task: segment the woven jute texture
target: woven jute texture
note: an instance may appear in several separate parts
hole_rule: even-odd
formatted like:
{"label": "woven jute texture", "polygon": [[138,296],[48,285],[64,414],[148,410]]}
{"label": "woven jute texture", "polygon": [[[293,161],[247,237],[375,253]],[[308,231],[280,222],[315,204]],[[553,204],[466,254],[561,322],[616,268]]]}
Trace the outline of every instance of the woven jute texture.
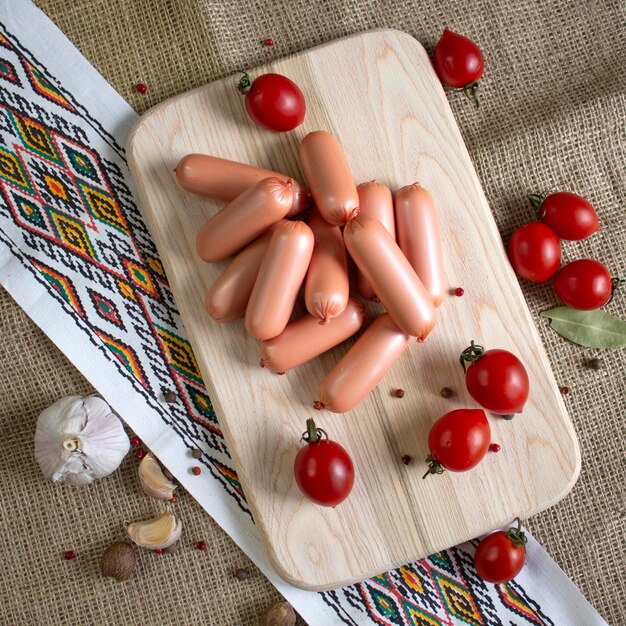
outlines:
{"label": "woven jute texture", "polygon": [[[503,237],[507,238],[515,227],[535,217],[525,198],[528,191],[570,190],[586,196],[598,210],[601,228],[589,241],[563,243],[564,262],[588,256],[603,261],[615,275],[626,274],[625,264],[626,44],[626,5],[620,1],[550,2],[372,1],[261,2],[254,0],[223,3],[198,0],[39,0],[39,4],[104,76],[140,112],[169,97],[229,74],[348,34],[385,26],[407,31],[431,51],[444,26],[472,37],[482,47],[487,61],[478,111],[461,94],[449,93],[451,104]],[[270,584],[189,495],[183,494],[176,507],[187,528],[179,552],[170,556],[141,551],[136,577],[123,584],[99,578],[98,557],[107,544],[123,537],[124,524],[156,513],[155,505],[139,489],[135,475],[136,461],[131,454],[116,474],[79,491],[45,482],[33,460],[32,437],[38,412],[63,395],[91,393],[90,386],[3,291],[0,295],[0,420],[1,552],[0,617],[1,624],[210,624],[216,626],[256,624],[262,608],[280,597]],[[581,476],[573,491],[558,505],[526,522],[536,537],[611,624],[626,624],[626,587],[623,583],[626,523],[624,477],[625,350],[587,350],[566,342],[552,331],[538,313],[557,304],[551,285],[523,284],[523,290],[560,384],[571,388],[565,400],[579,436],[583,460]],[[605,310],[624,318],[626,297],[618,295]],[[234,569],[247,566],[253,576],[244,582],[233,578]],[[600,371],[583,368],[584,359],[601,357]],[[201,538],[209,548],[202,554],[192,547]],[[64,562],[62,551],[73,549],[77,559]],[[140,81],[149,87],[142,96],[133,87]],[[359,80],[359,76],[341,76],[339,67],[337,80]],[[276,40],[273,48],[262,45],[267,36]]]}

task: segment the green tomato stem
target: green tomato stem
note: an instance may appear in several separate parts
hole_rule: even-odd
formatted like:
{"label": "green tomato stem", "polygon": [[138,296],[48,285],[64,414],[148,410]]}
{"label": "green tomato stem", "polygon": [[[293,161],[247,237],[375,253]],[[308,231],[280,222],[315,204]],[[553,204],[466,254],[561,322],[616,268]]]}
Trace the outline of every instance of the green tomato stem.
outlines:
{"label": "green tomato stem", "polygon": [[612,277],[612,285],[611,294],[609,299],[606,304],[609,304],[613,299],[615,295],[626,282],[626,279],[622,279],[617,277]]}
{"label": "green tomato stem", "polygon": [[460,362],[463,368],[464,372],[466,372],[466,361],[472,363],[476,361],[481,357],[482,357],[485,351],[484,347],[480,345],[476,345],[472,339],[470,346],[463,351],[460,357]]}
{"label": "green tomato stem", "polygon": [[238,84],[237,87],[240,93],[244,95],[252,89],[252,82],[249,76],[246,72],[242,72],[243,75]]}
{"label": "green tomato stem", "polygon": [[461,92],[462,91],[469,99],[473,101],[477,108],[479,107],[479,102],[478,93],[480,86],[478,82],[474,81],[460,88],[448,87],[451,91]]}
{"label": "green tomato stem", "polygon": [[479,103],[478,92],[480,88],[479,82],[475,81],[465,86],[463,89],[464,94],[471,100],[472,100],[477,108],[479,108]]}
{"label": "green tomato stem", "polygon": [[429,468],[426,473],[421,478],[424,479],[431,474],[441,474],[445,471],[441,464],[433,455],[429,454],[426,458],[426,463],[429,463]]}
{"label": "green tomato stem", "polygon": [[[544,201],[546,197],[546,194],[540,193],[532,193],[528,195],[528,199],[531,205],[534,209],[539,210]],[[543,217],[543,215],[540,216]]]}
{"label": "green tomato stem", "polygon": [[325,438],[328,442],[328,437],[327,433],[323,429],[317,428],[316,424],[312,418],[308,418],[306,422],[307,431],[302,434],[301,441],[305,441],[309,444],[319,443],[324,435]]}
{"label": "green tomato stem", "polygon": [[521,521],[519,517],[514,520],[517,522],[517,528],[512,528],[506,533],[508,538],[512,541],[513,545],[517,547],[522,547],[526,545],[527,541],[527,536],[523,531],[521,525]]}

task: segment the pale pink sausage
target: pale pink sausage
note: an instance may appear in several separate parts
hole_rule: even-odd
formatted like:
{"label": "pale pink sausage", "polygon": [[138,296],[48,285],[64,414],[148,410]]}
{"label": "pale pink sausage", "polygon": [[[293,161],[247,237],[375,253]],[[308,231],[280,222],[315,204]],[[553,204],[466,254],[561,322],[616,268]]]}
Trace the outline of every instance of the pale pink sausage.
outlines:
{"label": "pale pink sausage", "polygon": [[331,225],[322,218],[318,212],[314,211],[307,222],[315,237],[315,244],[311,260],[305,281],[305,302],[308,312],[322,323],[327,323],[341,313],[346,307],[349,296],[349,282],[347,266],[347,256],[340,227]]}
{"label": "pale pink sausage", "polygon": [[418,183],[414,183],[397,191],[395,197],[397,241],[399,246],[432,298],[434,305],[439,306],[444,299],[446,287],[443,264],[443,257],[440,233],[436,210],[431,194]]}
{"label": "pale pink sausage", "polygon": [[[192,193],[228,202],[233,200],[242,193],[265,178],[273,177],[286,182],[290,177],[273,171],[237,162],[202,154],[189,154],[182,158],[174,170],[179,186]],[[293,204],[287,216],[292,216],[303,211],[308,208],[310,201],[310,195],[307,189],[300,183],[293,180]]]}
{"label": "pale pink sausage", "polygon": [[343,357],[327,375],[319,387],[318,398],[323,408],[338,413],[343,413],[352,409],[377,385],[402,354],[411,340],[411,336],[401,331],[389,315],[385,313],[376,319]]}
{"label": "pale pink sausage", "polygon": [[292,206],[293,197],[291,181],[284,182],[275,178],[266,178],[247,190],[211,217],[207,221],[197,234],[196,247],[198,256],[206,262],[214,262],[222,260],[235,253],[262,234],[270,226],[284,217]]}
{"label": "pale pink sausage", "polygon": [[364,275],[395,322],[403,332],[416,337],[420,341],[424,340],[435,324],[436,312],[430,296],[404,255],[384,226],[377,220],[367,217],[357,217],[349,222],[344,230],[344,239],[348,251],[359,269]]}
{"label": "pale pink sausage", "polygon": [[282,333],[288,322],[310,261],[314,243],[313,231],[304,223],[299,221],[285,221],[277,226],[271,237],[246,309],[245,324],[249,333],[258,339],[265,340],[275,337]]}
{"label": "pale pink sausage", "polygon": [[[380,221],[395,241],[395,223],[392,194],[388,187],[374,180],[360,184],[357,188],[359,199],[359,203],[360,215],[374,218]],[[358,290],[362,297],[369,300],[378,301],[377,297],[369,282],[365,278],[361,272],[358,272],[357,283]]]}
{"label": "pale pink sausage", "polygon": [[211,286],[207,292],[204,303],[207,313],[216,321],[222,323],[228,323],[243,317],[266,250],[273,231],[283,220],[271,226],[265,233],[238,253]]}
{"label": "pale pink sausage", "polygon": [[314,131],[305,136],[300,145],[300,156],[301,164],[305,178],[310,188],[313,199],[322,217],[331,224],[342,226],[358,211],[358,194],[348,164],[337,139],[331,134],[325,131]]}
{"label": "pale pink sausage", "polygon": [[308,314],[288,324],[284,331],[275,338],[261,342],[260,347],[261,366],[268,367],[277,372],[282,372],[296,367],[314,358],[345,340],[358,331],[362,325],[364,316],[364,306],[360,301],[351,298],[341,314],[325,325],[320,325],[318,319]]}

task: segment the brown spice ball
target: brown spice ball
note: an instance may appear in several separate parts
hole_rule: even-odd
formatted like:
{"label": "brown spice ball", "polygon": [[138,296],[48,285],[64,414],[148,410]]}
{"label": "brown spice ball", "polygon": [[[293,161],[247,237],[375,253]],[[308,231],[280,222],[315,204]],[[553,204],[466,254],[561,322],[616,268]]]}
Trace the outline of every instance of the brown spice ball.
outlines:
{"label": "brown spice ball", "polygon": [[173,403],[177,401],[178,397],[176,393],[172,390],[166,390],[164,393],[164,399],[166,403]]}
{"label": "brown spice ball", "polygon": [[235,572],[235,577],[239,580],[245,580],[249,578],[250,577],[250,573],[248,569],[246,568],[238,568]]}
{"label": "brown spice ball", "polygon": [[397,398],[403,398],[405,394],[405,392],[403,389],[399,388],[395,390],[394,389],[393,396]]}
{"label": "brown spice ball", "polygon": [[106,577],[111,577],[121,582],[127,580],[133,573],[136,567],[137,559],[134,551],[131,545],[125,542],[116,542],[109,546],[104,552],[101,557],[100,564],[101,573]]}
{"label": "brown spice ball", "polygon": [[197,448],[195,448],[191,450],[191,455],[194,459],[198,459],[202,458],[203,454],[201,450]]}
{"label": "brown spice ball", "polygon": [[451,398],[451,397],[455,396],[455,394],[454,390],[448,387],[445,387],[440,390],[440,395],[444,398]]}
{"label": "brown spice ball", "polygon": [[260,626],[295,626],[296,622],[296,615],[294,610],[288,602],[284,601],[279,601],[269,606],[261,617]]}

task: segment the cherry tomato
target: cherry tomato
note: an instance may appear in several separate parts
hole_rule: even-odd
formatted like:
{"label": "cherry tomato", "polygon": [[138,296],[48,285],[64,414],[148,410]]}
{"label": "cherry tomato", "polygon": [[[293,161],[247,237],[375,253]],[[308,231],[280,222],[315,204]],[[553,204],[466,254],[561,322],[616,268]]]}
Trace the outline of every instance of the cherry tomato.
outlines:
{"label": "cherry tomato", "polygon": [[478,104],[477,92],[478,88],[478,81],[483,74],[484,64],[484,58],[478,46],[471,40],[448,29],[444,29],[443,33],[434,50],[433,59],[434,68],[439,78],[444,84],[454,88],[463,88],[466,94]]}
{"label": "cherry tomato", "polygon": [[431,474],[440,474],[446,469],[455,472],[465,471],[471,469],[479,463],[488,451],[491,437],[490,427],[484,411],[480,409],[457,409],[443,415],[433,424],[430,430],[428,440],[429,454],[426,460],[430,467],[423,478]]}
{"label": "cherry tomato", "polygon": [[474,555],[474,566],[479,576],[488,582],[495,583],[502,583],[510,581],[522,570],[525,561],[527,537],[521,529],[521,523],[518,518],[518,528],[512,528],[507,531],[498,531],[486,537],[478,546]]}
{"label": "cherry tomato", "polygon": [[238,84],[239,91],[245,95],[245,107],[251,119],[258,124],[271,130],[284,132],[292,130],[303,122],[306,110],[305,100],[301,91],[295,83],[285,76],[273,73],[269,73],[260,76],[252,82],[246,73]]}
{"label": "cherry tomato", "polygon": [[302,439],[308,443],[298,451],[294,463],[294,472],[297,485],[306,497],[319,505],[334,507],[346,499],[352,488],[354,481],[354,470],[352,461],[346,450],[339,444],[328,439],[326,432],[316,427],[313,419],[307,419],[307,432],[303,434]]}
{"label": "cherry tomato", "polygon": [[[509,415],[515,413],[521,413],[529,395],[529,381],[527,373],[523,365],[515,355],[505,350],[499,349],[484,350],[482,346],[477,345],[472,341],[470,346],[461,354],[460,361],[466,373],[466,385],[470,394],[481,406],[494,413],[502,415]],[[466,361],[471,364],[466,367]]]}
{"label": "cherry tomato", "polygon": [[561,256],[561,248],[559,239],[549,227],[539,222],[535,222],[520,227],[514,231],[509,242],[507,250],[509,259],[516,274],[527,280],[538,283],[545,282],[555,274],[560,264]]}
{"label": "cherry tomato", "polygon": [[581,310],[590,310],[599,308],[608,302],[611,298],[613,286],[612,279],[608,270],[602,263],[589,259],[581,259],[569,263],[562,267],[555,279],[554,286],[557,297],[565,304],[573,308]]}
{"label": "cherry tomato", "polygon": [[533,207],[539,209],[541,221],[553,230],[560,239],[569,240],[581,240],[598,231],[598,216],[592,205],[584,198],[576,194],[568,192],[557,192],[544,197],[539,194],[532,194],[528,197]]}

